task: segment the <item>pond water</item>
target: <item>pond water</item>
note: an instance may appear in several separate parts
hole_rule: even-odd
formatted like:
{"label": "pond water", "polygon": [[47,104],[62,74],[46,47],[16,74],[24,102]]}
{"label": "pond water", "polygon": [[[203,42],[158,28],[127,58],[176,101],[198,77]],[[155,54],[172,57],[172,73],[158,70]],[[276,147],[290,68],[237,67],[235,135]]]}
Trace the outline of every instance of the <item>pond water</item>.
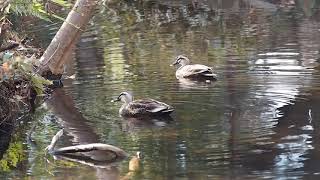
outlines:
{"label": "pond water", "polygon": [[[99,168],[68,161],[45,160],[43,150],[50,142],[51,138],[62,125],[66,130],[66,134],[59,143],[59,147],[86,142],[100,142],[115,145],[132,155],[137,151],[141,151],[143,155],[141,171],[132,179],[318,179],[320,175],[320,135],[319,131],[320,125],[320,74],[319,70],[320,28],[319,3],[315,1],[295,1],[295,5],[285,4],[275,4],[271,1],[250,0],[202,1],[158,1],[110,3],[99,9],[74,51],[74,64],[65,66],[70,74],[75,74],[75,80],[64,80],[65,88],[48,101],[32,115],[31,121],[23,126],[21,132],[13,136],[8,153],[20,148],[16,164],[2,171],[1,178],[41,179],[113,179],[124,178],[128,172],[129,158],[107,169]],[[123,91],[131,91],[137,99],[148,97],[166,102],[175,108],[171,122],[143,122],[123,119],[117,114],[121,104],[109,102]],[[182,54],[188,56],[192,62],[213,66],[219,78],[215,83],[197,83],[185,81],[178,81],[175,77],[175,69],[169,66],[176,56]],[[32,137],[37,144],[30,143],[25,135],[35,121],[39,122]],[[57,29],[48,27],[48,33]],[[41,37],[48,42],[47,36]]]}

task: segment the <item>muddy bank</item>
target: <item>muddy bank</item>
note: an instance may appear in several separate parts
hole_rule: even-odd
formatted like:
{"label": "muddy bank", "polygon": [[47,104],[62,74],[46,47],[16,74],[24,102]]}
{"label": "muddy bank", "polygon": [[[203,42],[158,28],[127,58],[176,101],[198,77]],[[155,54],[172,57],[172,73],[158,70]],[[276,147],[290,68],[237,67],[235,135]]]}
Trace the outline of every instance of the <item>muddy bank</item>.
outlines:
{"label": "muddy bank", "polygon": [[14,130],[22,118],[18,118],[33,110],[35,107],[35,99],[36,95],[33,88],[28,85],[29,82],[21,79],[19,80],[5,80],[0,83],[0,158],[2,158],[8,147],[11,140],[11,136]]}
{"label": "muddy bank", "polygon": [[0,115],[1,123],[8,121],[11,116],[15,115],[20,112],[20,113],[32,111],[34,109],[35,105],[34,101],[36,96],[36,93],[35,93],[33,88],[29,86],[29,82],[25,80],[7,80],[0,83]]}
{"label": "muddy bank", "polygon": [[11,115],[13,116],[8,116],[7,120],[5,122],[1,122],[0,127],[0,159],[2,159],[4,154],[8,148],[11,140],[11,135],[15,126],[15,119],[18,117],[15,115]]}

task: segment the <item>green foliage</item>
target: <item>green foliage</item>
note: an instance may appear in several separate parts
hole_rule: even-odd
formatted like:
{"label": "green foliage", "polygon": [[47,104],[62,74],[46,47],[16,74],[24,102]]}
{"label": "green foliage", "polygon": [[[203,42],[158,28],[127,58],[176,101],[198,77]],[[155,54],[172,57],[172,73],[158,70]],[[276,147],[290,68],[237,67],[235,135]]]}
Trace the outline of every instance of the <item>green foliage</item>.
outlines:
{"label": "green foliage", "polygon": [[32,83],[32,87],[35,89],[38,95],[43,94],[44,89],[44,85],[48,85],[52,84],[52,82],[40,76],[33,74],[34,75],[30,75],[30,79]]}
{"label": "green foliage", "polygon": [[6,73],[1,75],[0,78],[0,82],[4,80],[11,79],[16,79],[28,82],[29,86],[33,87],[37,93],[39,95],[43,94],[44,90],[44,86],[52,84],[52,81],[50,81],[35,73],[34,74],[32,59],[23,58],[23,59],[19,57],[11,57],[10,59],[6,60],[7,68]]}
{"label": "green foliage", "polygon": [[10,10],[8,10],[9,13],[9,11],[11,12],[17,15],[29,15],[37,17],[48,21],[50,20],[46,12],[45,11],[44,5],[37,1],[33,0],[13,0],[12,2],[11,0],[10,6],[9,4]]}
{"label": "green foliage", "polygon": [[31,85],[36,91],[38,95],[44,94],[43,93],[44,89],[44,85],[48,85],[52,84],[52,81],[50,81],[35,73],[33,71],[32,63],[27,60],[29,59],[23,59],[17,58],[13,61],[12,68],[14,69],[14,73],[30,81],[32,85]]}
{"label": "green foliage", "polygon": [[[51,17],[59,19],[64,19],[59,16],[55,14],[54,14],[47,8],[48,2],[44,0],[12,0],[6,9],[6,14],[12,13],[17,15],[24,16],[34,16],[47,21],[51,21],[50,18]],[[59,6],[67,8],[71,6],[70,4],[63,0],[51,0],[51,2]]]}
{"label": "green foliage", "polygon": [[17,141],[10,143],[9,147],[6,153],[0,161],[0,169],[3,171],[11,171],[9,170],[13,167],[16,167],[18,163],[24,160],[25,158],[24,152],[23,149],[23,145],[21,141]]}
{"label": "green foliage", "polygon": [[64,0],[51,0],[51,2],[53,2],[61,6],[66,7],[71,7],[71,4],[67,2]]}

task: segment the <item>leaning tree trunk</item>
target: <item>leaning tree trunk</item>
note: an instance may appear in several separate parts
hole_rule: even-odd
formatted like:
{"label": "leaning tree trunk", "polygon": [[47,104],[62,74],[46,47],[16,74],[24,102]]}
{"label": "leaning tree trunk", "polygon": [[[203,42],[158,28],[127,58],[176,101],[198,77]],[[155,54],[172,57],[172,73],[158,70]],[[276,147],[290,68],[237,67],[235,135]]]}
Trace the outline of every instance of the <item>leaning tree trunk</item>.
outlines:
{"label": "leaning tree trunk", "polygon": [[69,59],[72,46],[78,41],[81,34],[83,32],[86,25],[90,19],[97,4],[98,0],[77,0],[74,6],[68,15],[65,21],[53,39],[43,55],[40,60],[40,64],[37,70],[39,74],[43,76],[51,79],[50,76],[60,76],[63,72],[63,66]]}

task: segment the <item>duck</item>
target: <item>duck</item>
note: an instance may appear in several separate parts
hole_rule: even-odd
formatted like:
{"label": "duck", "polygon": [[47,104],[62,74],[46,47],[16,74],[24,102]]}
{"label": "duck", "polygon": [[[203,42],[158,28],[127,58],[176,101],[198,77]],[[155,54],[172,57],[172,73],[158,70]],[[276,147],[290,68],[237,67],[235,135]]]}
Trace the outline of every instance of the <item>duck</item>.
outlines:
{"label": "duck", "polygon": [[164,116],[168,115],[174,111],[173,107],[167,104],[150,98],[146,99],[144,99],[134,100],[132,94],[128,92],[121,92],[119,96],[116,99],[112,100],[114,102],[119,101],[123,102],[123,104],[119,110],[119,114],[124,117],[149,117]]}
{"label": "duck", "polygon": [[140,167],[141,153],[139,150],[131,159],[129,162],[129,171],[139,171],[140,169]]}
{"label": "duck", "polygon": [[141,152],[138,151],[136,154],[136,155],[133,156],[129,162],[129,172],[124,176],[119,179],[121,180],[125,180],[138,179],[134,177],[141,171]]}
{"label": "duck", "polygon": [[209,67],[205,65],[199,64],[190,64],[190,59],[183,55],[180,55],[176,57],[174,62],[170,65],[172,66],[176,66],[177,67],[176,74],[176,78],[179,79],[186,78],[184,79],[200,80],[204,80],[208,81],[213,80],[217,80],[217,76],[213,71],[212,67]]}

